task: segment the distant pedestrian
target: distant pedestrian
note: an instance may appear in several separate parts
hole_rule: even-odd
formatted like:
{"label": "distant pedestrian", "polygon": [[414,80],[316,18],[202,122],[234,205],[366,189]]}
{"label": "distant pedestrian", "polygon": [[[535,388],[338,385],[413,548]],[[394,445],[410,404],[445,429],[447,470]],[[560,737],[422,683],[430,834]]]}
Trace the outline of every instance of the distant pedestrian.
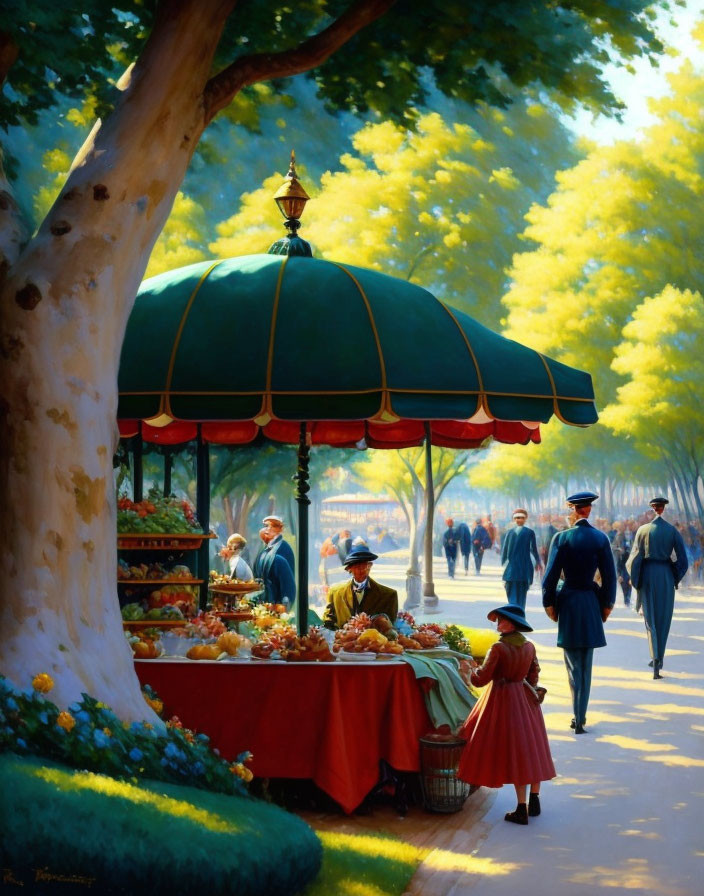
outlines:
{"label": "distant pedestrian", "polygon": [[471,533],[472,547],[472,552],[474,560],[476,574],[480,575],[484,552],[491,546],[491,539],[480,518],[475,519],[475,526]]}
{"label": "distant pedestrian", "polygon": [[504,568],[502,577],[508,602],[525,609],[527,593],[533,581],[534,575],[534,565],[539,572],[542,568],[534,531],[525,525],[528,513],[524,508],[517,508],[512,515],[515,526],[507,531],[502,539],[501,561]]}
{"label": "distant pedestrian", "polygon": [[[587,708],[590,694],[593,650],[606,645],[603,624],[610,614],[615,601],[616,587],[616,573],[610,544],[607,536],[590,525],[588,521],[592,504],[599,496],[591,492],[580,492],[566,499],[577,519],[572,527],[556,534],[551,543],[546,571],[543,580],[543,605],[548,616],[558,623],[557,646],[562,648],[572,697],[574,716],[571,725],[576,734],[586,733],[585,725]],[[602,584],[598,586],[594,579],[598,569]],[[564,581],[559,589],[560,577],[563,573]]]}
{"label": "distant pedestrian", "polygon": [[[637,591],[636,611],[642,611],[649,644],[654,679],[660,679],[664,656],[674,608],[674,592],[688,568],[685,546],[681,535],[677,529],[661,517],[669,499],[659,496],[649,502],[656,516],[652,521],[641,526],[636,533],[632,551],[627,564],[633,584]],[[673,552],[676,559],[672,560]]]}
{"label": "distant pedestrian", "polygon": [[632,585],[630,575],[626,565],[632,546],[631,535],[623,520],[616,520],[613,525],[612,534],[609,535],[617,574],[617,578],[622,590],[624,606],[629,607],[631,602]]}
{"label": "distant pedestrian", "polygon": [[516,792],[517,805],[515,811],[505,814],[505,820],[527,826],[529,817],[541,814],[539,794],[541,781],[553,779],[556,775],[540,705],[534,694],[540,670],[534,644],[526,639],[523,633],[531,631],[522,608],[509,604],[492,610],[486,618],[497,623],[500,640],[491,646],[481,667],[471,659],[470,682],[477,687],[488,685],[457,734],[467,741],[459,762],[458,775],[460,779],[476,785],[498,788],[505,784],[513,784]]}
{"label": "distant pedestrian", "polygon": [[469,559],[471,552],[472,541],[471,536],[471,531],[467,523],[463,522],[458,524],[457,528],[459,535],[459,548],[462,558],[464,568],[465,576],[468,575]]}
{"label": "distant pedestrian", "polygon": [[455,569],[459,543],[459,534],[457,530],[454,526],[454,520],[448,517],[445,521],[447,528],[443,534],[442,539],[443,548],[446,558],[448,570],[448,576],[453,579],[455,575]]}

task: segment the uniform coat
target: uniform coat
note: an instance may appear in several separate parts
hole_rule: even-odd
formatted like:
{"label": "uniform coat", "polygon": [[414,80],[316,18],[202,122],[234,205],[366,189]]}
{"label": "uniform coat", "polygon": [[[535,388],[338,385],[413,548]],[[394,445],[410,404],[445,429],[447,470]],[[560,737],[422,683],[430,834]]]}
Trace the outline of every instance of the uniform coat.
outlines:
{"label": "uniform coat", "polygon": [[[650,522],[640,527],[636,533],[632,550],[626,565],[637,593],[636,609],[643,613],[652,658],[662,665],[674,608],[674,591],[689,567],[684,542],[678,529],[658,515]],[[671,560],[674,552],[676,560]]]}
{"label": "uniform coat", "polygon": [[[327,603],[323,616],[323,624],[328,628],[336,629],[342,627],[351,617],[355,608],[355,596],[353,592],[353,578],[347,582],[332,586],[328,592]],[[371,616],[379,614],[385,614],[394,622],[398,615],[398,596],[396,591],[373,580],[368,577],[366,590],[361,600],[357,597],[358,607],[358,612],[363,612]]]}
{"label": "uniform coat", "polygon": [[[606,535],[590,525],[586,519],[578,519],[574,527],[558,533],[552,538],[543,585],[543,606],[555,608],[558,615],[558,629],[557,646],[562,647],[573,703],[574,723],[578,733],[585,723],[591,685],[593,649],[606,645],[601,611],[613,608],[616,592],[616,573],[610,542]],[[602,585],[595,584],[594,577],[598,569]],[[558,584],[564,572],[564,583],[558,591]]]}
{"label": "uniform coat", "polygon": [[520,526],[516,525],[506,533],[502,541],[501,562],[505,564],[502,578],[504,582],[508,601],[525,608],[526,595],[534,577],[533,557],[536,565],[540,564],[535,532],[524,525]]}
{"label": "uniform coat", "polygon": [[[558,533],[552,538],[543,584],[543,607],[556,607],[558,615],[558,631],[557,646],[565,648],[598,648],[606,645],[601,612],[603,607],[612,608],[615,600],[617,582],[614,561],[608,536],[591,526],[586,519],[581,519],[571,528]],[[600,574],[602,583],[600,587],[593,581],[597,569]],[[560,575],[564,572],[563,586],[558,590]]]}

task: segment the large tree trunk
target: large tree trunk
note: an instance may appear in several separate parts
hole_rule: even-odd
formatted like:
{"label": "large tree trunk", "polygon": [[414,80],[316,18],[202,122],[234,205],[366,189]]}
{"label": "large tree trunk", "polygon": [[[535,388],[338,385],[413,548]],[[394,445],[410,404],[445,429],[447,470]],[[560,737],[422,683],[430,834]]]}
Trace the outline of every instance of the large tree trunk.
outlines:
{"label": "large tree trunk", "polygon": [[117,444],[116,417],[118,363],[126,324],[154,242],[164,224],[205,123],[202,94],[226,11],[221,3],[177,3],[159,20],[138,64],[125,74],[117,107],[104,124],[98,122],[75,161],[65,187],[38,232],[6,274],[1,292],[0,412],[0,491],[4,498],[0,538],[0,580],[3,590],[0,624],[2,673],[24,688],[36,672],[48,672],[57,682],[52,697],[63,707],[87,692],[111,705],[124,720],[148,716],[122,629],[116,590],[116,520],[112,459]]}

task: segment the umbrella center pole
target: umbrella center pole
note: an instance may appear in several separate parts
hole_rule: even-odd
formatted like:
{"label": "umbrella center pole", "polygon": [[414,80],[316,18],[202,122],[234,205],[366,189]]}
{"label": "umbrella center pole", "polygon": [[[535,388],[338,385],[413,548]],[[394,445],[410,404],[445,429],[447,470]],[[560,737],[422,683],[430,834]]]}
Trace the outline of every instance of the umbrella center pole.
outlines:
{"label": "umbrella center pole", "polygon": [[310,449],[306,423],[301,423],[298,450],[298,464],[294,479],[296,483],[295,499],[298,505],[297,555],[296,574],[297,597],[296,602],[296,615],[297,629],[300,636],[308,631],[308,608],[309,604],[308,585],[308,555],[309,521],[308,507],[311,501],[307,496],[310,489],[309,480],[309,465]]}
{"label": "umbrella center pole", "polygon": [[434,488],[432,466],[432,456],[430,424],[426,421],[425,425],[426,435],[425,443],[426,503],[426,523],[424,536],[423,593],[423,607],[426,612],[439,612],[439,600],[435,592],[433,578],[433,534],[435,509]]}

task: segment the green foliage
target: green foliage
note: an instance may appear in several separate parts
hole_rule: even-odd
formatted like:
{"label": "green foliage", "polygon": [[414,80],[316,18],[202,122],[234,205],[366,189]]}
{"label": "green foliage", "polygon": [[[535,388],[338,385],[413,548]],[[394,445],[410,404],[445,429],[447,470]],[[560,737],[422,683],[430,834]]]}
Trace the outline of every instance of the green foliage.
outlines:
{"label": "green foliage", "polygon": [[[387,272],[419,284],[488,325],[497,325],[503,310],[499,300],[507,284],[505,270],[522,245],[518,237],[531,203],[545,199],[554,186],[554,172],[577,160],[567,132],[553,109],[530,98],[519,98],[507,113],[482,104],[476,111],[461,103],[446,103],[435,93],[432,100],[443,107],[445,119],[437,112],[420,114],[414,133],[387,122],[363,126],[352,138],[353,153],[342,153],[338,171],[325,173],[318,184],[311,182],[302,164],[299,173],[313,198],[304,220],[305,234],[319,256]],[[218,226],[219,239],[209,246],[219,258],[261,251],[279,237],[282,220],[271,198],[281,181],[280,175],[271,175],[258,190],[244,194],[239,212]]]}
{"label": "green foliage", "polygon": [[322,847],[314,832],[300,819],[274,806],[259,801],[204,792],[189,787],[153,782],[127,783],[84,771],[73,771],[55,763],[8,755],[0,756],[0,771],[4,783],[0,814],[3,831],[4,868],[10,870],[14,878],[25,882],[32,893],[70,892],[56,882],[51,890],[36,883],[35,869],[44,869],[46,873],[74,878],[75,893],[87,889],[104,894],[141,894],[206,893],[210,896],[269,896],[294,894],[315,878],[320,867]]}
{"label": "green foliage", "polygon": [[[82,700],[70,705],[67,711],[62,711],[38,690],[20,691],[0,675],[0,752],[28,753],[55,759],[75,767],[88,769],[122,779],[149,778],[180,783],[224,793],[246,795],[243,779],[252,777],[244,765],[250,754],[243,753],[230,763],[215,755],[205,734],[193,734],[176,720],[158,728],[148,722],[123,723],[109,707],[83,693]],[[49,676],[39,675],[46,682],[45,693],[53,684]],[[147,695],[153,704],[160,705],[155,695]]]}
{"label": "green foliage", "polygon": [[623,329],[623,341],[616,348],[613,368],[626,377],[626,382],[617,389],[616,400],[605,409],[602,419],[619,437],[631,440],[643,454],[654,459],[676,476],[681,474],[691,486],[690,491],[701,516],[702,512],[698,486],[704,466],[704,417],[697,410],[704,391],[704,359],[701,352],[704,341],[704,301],[701,294],[668,286],[658,295],[648,298],[634,310],[632,318]]}
{"label": "green foliage", "polygon": [[[565,483],[569,475],[599,480],[602,475],[653,479],[653,454],[646,442],[654,442],[655,432],[631,438],[617,418],[630,418],[631,397],[637,392],[643,400],[643,414],[656,393],[644,387],[640,371],[646,344],[654,348],[662,330],[664,352],[675,348],[680,338],[671,328],[672,320],[683,324],[679,311],[695,301],[693,293],[704,294],[704,259],[699,249],[704,237],[704,220],[700,212],[704,164],[704,122],[700,114],[704,99],[704,74],[686,61],[677,74],[669,76],[671,95],[651,104],[658,118],[640,141],[621,142],[609,147],[594,147],[582,162],[558,175],[558,188],[545,204],[532,207],[524,237],[536,247],[514,257],[511,285],[503,300],[508,310],[506,334],[566,363],[592,371],[598,406],[613,408],[603,417],[607,426],[596,426],[583,433],[556,426],[544,427],[540,458],[501,447],[473,475],[475,484],[489,485],[492,480],[508,489],[525,475]],[[672,447],[693,416],[681,396],[666,419]],[[679,364],[661,370],[660,394],[664,403],[687,370],[685,359]],[[633,366],[634,386],[620,393]],[[631,325],[638,318],[638,336]]]}
{"label": "green foliage", "polygon": [[119,4],[97,0],[88,5],[57,3],[38,4],[29,0],[14,0],[10,9],[3,9],[3,37],[10,40],[18,49],[18,56],[9,73],[0,110],[0,128],[18,124],[22,121],[36,125],[40,110],[51,108],[65,96],[80,100],[98,94],[100,98],[99,114],[103,113],[114,80],[121,70],[119,58],[132,60],[142,47],[153,18],[154,3],[140,0],[120,0]]}
{"label": "green foliage", "polygon": [[[441,92],[470,103],[484,102],[500,107],[511,103],[503,82],[507,79],[520,89],[535,83],[560,94],[566,109],[579,102],[597,111],[617,112],[620,107],[601,74],[608,61],[622,65],[633,56],[654,55],[663,50],[651,27],[651,0],[526,0],[474,0],[470,7],[464,0],[428,0],[420,6],[412,0],[398,0],[384,16],[357,34],[326,63],[310,74],[327,106],[365,115],[370,109],[396,121],[411,121],[428,96],[427,72],[431,72]],[[36,121],[38,111],[52,106],[60,95],[78,99],[98,93],[102,107],[110,100],[109,87],[117,64],[124,65],[136,58],[152,25],[156,3],[124,0],[117,3],[95,2],[86,7],[62,4],[44,5],[18,0],[3,20],[3,27],[20,52],[10,71],[2,125]],[[216,71],[245,54],[281,52],[320,30],[349,6],[348,0],[305,0],[292,4],[261,0],[256,3],[238,4],[226,23],[213,65]]]}

